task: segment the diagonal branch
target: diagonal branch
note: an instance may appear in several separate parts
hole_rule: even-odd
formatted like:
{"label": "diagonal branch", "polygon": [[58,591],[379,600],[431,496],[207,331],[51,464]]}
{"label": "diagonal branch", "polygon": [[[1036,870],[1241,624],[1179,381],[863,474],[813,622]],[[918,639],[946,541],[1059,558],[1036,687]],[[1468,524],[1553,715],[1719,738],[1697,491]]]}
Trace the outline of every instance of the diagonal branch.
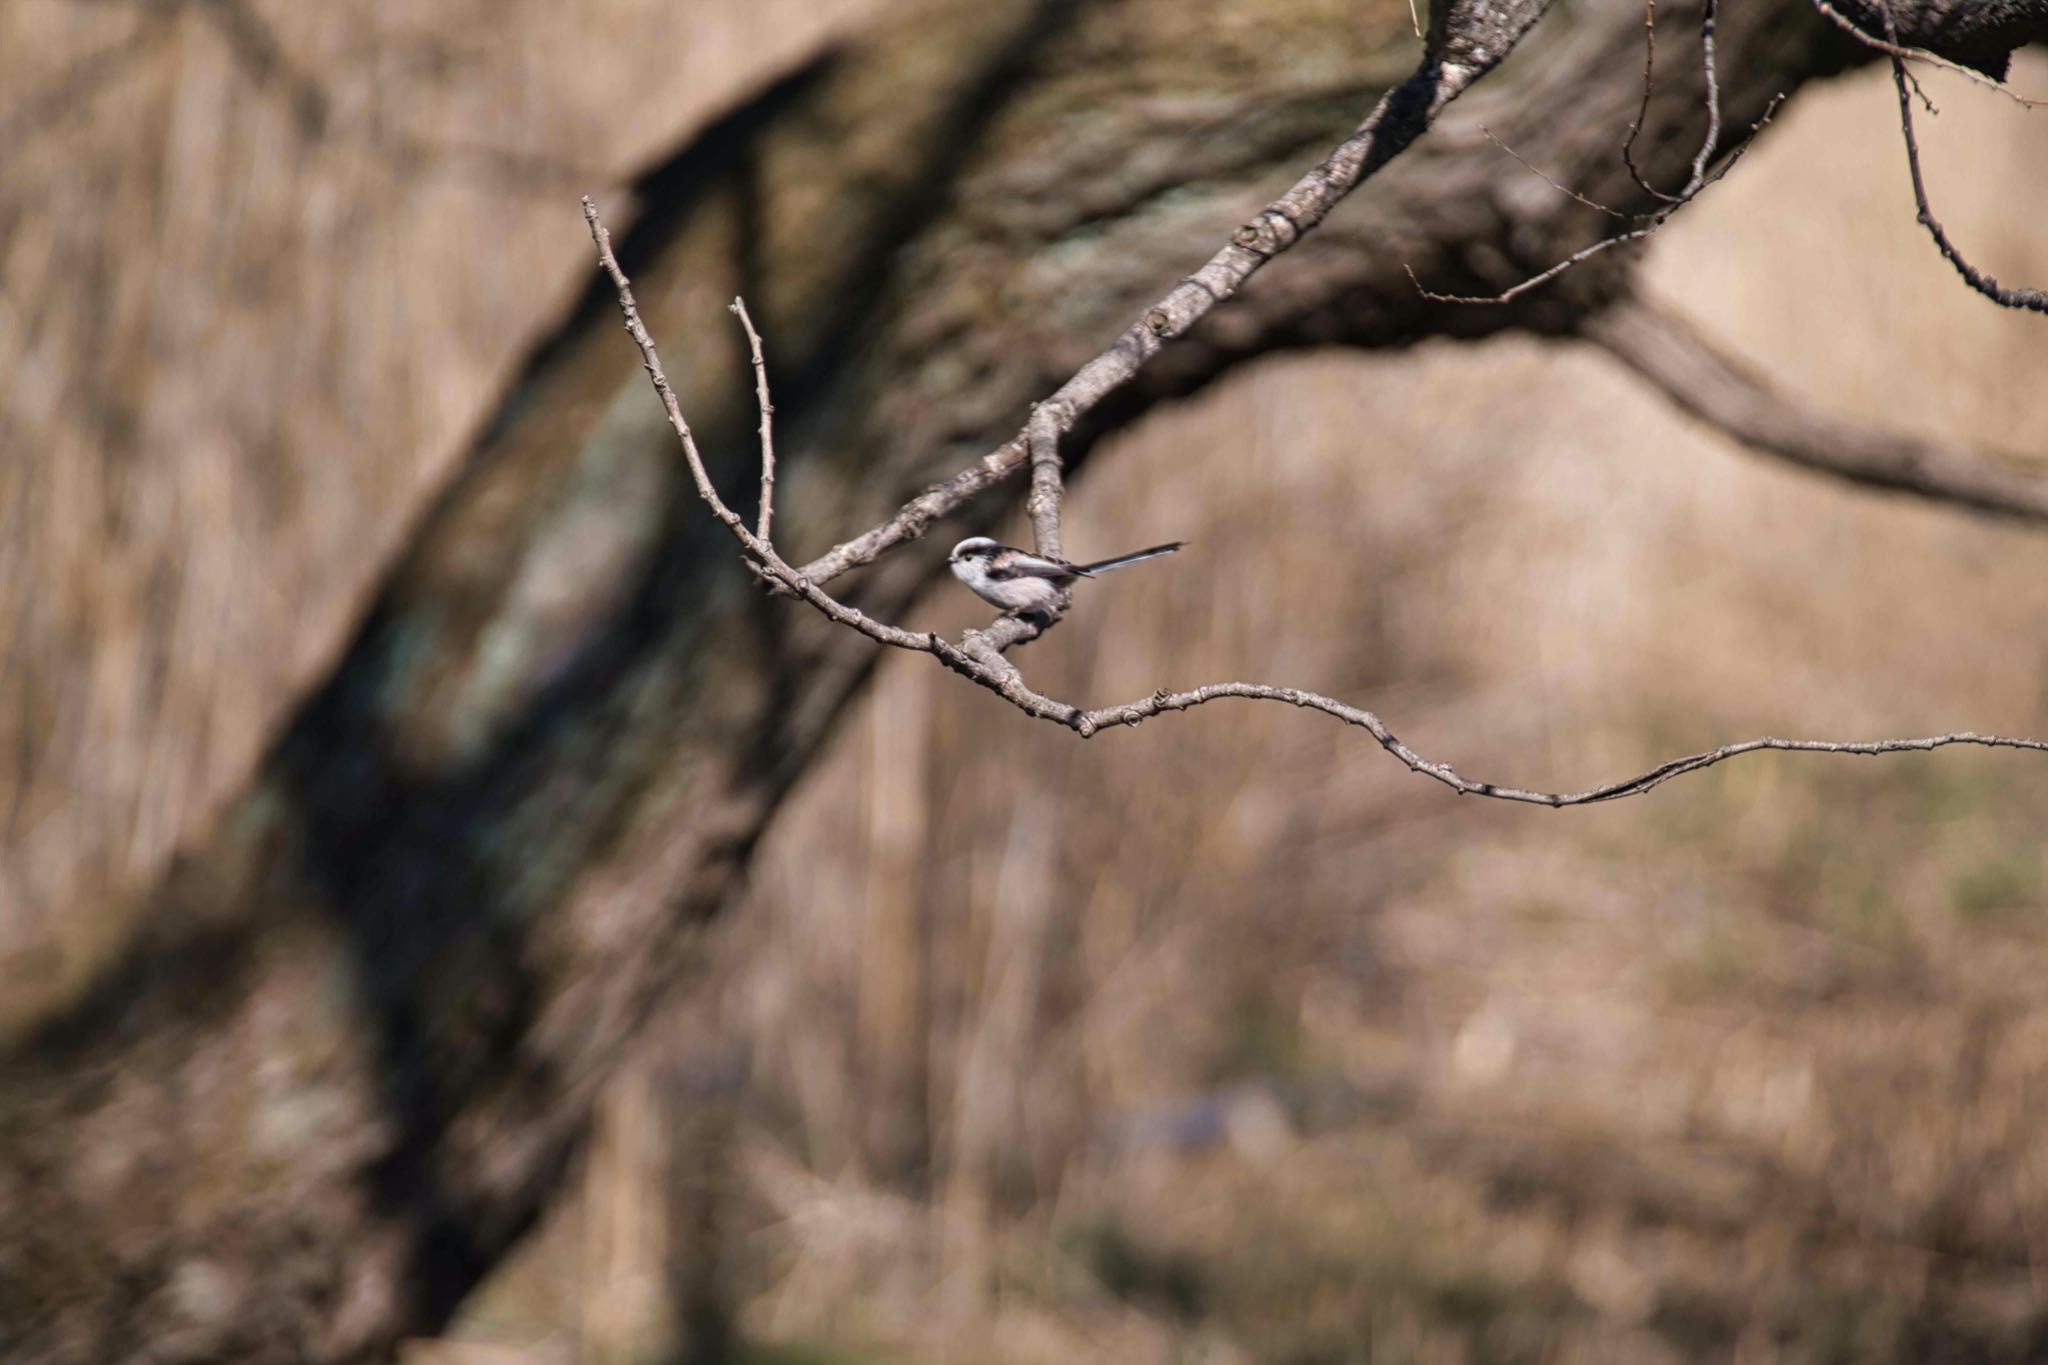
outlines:
{"label": "diagonal branch", "polygon": [[1824,414],[1780,390],[1704,336],[1684,317],[1650,300],[1631,295],[1580,322],[1578,332],[1652,384],[1680,408],[1751,447],[1850,482],[1914,493],[1925,497],[2035,522],[2048,522],[2048,476],[2026,473],[2004,458],[1961,443],[1889,432]]}
{"label": "diagonal branch", "polygon": [[[1407,80],[1387,93],[1349,138],[1244,226],[1206,264],[1188,276],[1038,406],[1051,423],[1043,437],[1055,440],[1134,376],[1170,340],[1181,335],[1235,294],[1269,261],[1285,252],[1325,218],[1340,201],[1425,132],[1442,109],[1499,62],[1546,11],[1551,0],[1451,0],[1434,6],[1423,62]],[[922,492],[885,521],[803,566],[804,578],[823,584],[926,532],[932,523],[1032,462],[1029,428],[951,478]]]}
{"label": "diagonal branch", "polygon": [[[884,645],[933,655],[947,667],[1000,696],[1029,716],[1063,725],[1086,739],[1109,727],[1134,726],[1154,717],[1225,699],[1268,700],[1314,710],[1363,729],[1404,766],[1461,794],[1560,808],[1592,804],[1645,793],[1667,781],[1747,753],[1771,750],[1859,755],[1923,751],[1955,745],[2048,751],[2048,741],[1963,732],[1935,736],[1846,742],[1762,737],[1666,761],[1640,774],[1574,793],[1551,793],[1472,780],[1408,747],[1374,713],[1310,691],[1262,684],[1226,682],[1175,692],[1162,689],[1134,703],[1087,709],[1046,696],[1025,683],[1019,670],[1002,657],[999,633],[1018,622],[1007,617],[989,631],[969,631],[959,646],[934,633],[919,633],[882,623],[835,599],[788,562],[724,503],[711,481],[691,431],[675,397],[594,203],[586,196],[582,206],[603,267],[615,285],[626,326],[679,441],[699,495],[766,575],[837,623]],[[763,463],[774,457],[766,423],[762,427]],[[768,406],[764,380],[757,390],[762,407]],[[736,300],[732,309],[746,322],[744,304]]]}

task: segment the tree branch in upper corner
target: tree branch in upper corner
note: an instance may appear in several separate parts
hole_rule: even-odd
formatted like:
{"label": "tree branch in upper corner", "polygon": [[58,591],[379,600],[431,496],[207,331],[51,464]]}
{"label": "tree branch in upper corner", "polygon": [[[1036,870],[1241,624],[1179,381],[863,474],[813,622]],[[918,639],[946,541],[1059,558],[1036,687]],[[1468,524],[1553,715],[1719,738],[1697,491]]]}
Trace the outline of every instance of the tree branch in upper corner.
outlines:
{"label": "tree branch in upper corner", "polygon": [[2027,473],[2012,460],[1961,442],[1890,432],[1822,412],[1799,397],[1787,394],[1704,336],[1688,319],[1660,303],[1632,294],[1580,323],[1578,332],[1653,385],[1680,408],[1755,449],[1853,483],[1914,493],[1927,498],[2040,523],[2048,522],[2048,475]]}
{"label": "tree branch in upper corner", "polygon": [[1898,54],[1902,48],[1953,63],[2003,81],[2013,51],[2030,43],[2048,41],[2048,0],[1845,0],[1812,0],[1814,7],[1833,22],[1879,50]]}

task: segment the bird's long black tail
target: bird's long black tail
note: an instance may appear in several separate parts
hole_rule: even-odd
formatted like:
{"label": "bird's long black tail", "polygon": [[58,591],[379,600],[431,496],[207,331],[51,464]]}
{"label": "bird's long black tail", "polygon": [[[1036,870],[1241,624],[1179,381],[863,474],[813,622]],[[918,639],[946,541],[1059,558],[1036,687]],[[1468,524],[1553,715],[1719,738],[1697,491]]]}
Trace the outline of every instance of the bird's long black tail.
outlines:
{"label": "bird's long black tail", "polygon": [[1075,566],[1074,572],[1080,576],[1087,577],[1175,552],[1182,548],[1186,542],[1172,542],[1128,554],[1080,566]]}

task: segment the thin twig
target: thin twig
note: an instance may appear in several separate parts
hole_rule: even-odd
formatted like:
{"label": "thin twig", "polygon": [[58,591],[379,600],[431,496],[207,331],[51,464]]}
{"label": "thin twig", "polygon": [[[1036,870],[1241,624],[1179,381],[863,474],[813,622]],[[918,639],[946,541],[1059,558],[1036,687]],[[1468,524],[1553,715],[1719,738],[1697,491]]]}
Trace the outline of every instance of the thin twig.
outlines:
{"label": "thin twig", "polygon": [[1420,295],[1431,302],[1471,305],[1504,304],[1551,281],[1590,258],[1617,246],[1647,238],[1653,234],[1663,221],[1661,217],[1650,225],[1598,240],[1536,274],[1507,289],[1492,295],[1462,295],[1437,292],[1424,287],[1410,265],[1403,267]]}
{"label": "thin twig", "polygon": [[1514,159],[1528,171],[1561,193],[1581,204],[1618,220],[1626,220],[1631,216],[1592,199],[1560,182],[1533,164],[1513,147],[1501,139],[1484,125],[1480,125],[1480,132],[1500,149]]}
{"label": "thin twig", "polygon": [[[1894,53],[1890,57],[1900,109],[1901,124],[1919,221],[1927,230],[1940,251],[1971,288],[2004,307],[2048,313],[2048,292],[2028,287],[2009,288],[2000,285],[1995,278],[1974,268],[1952,242],[1930,206],[1923,178],[1905,66],[1902,57]],[[1896,26],[1887,0],[1879,0],[1879,8],[1885,22],[1887,39],[1896,46]]]}
{"label": "thin twig", "polygon": [[752,322],[743,299],[736,297],[729,308],[739,319],[747,337],[756,384],[757,406],[760,414],[759,437],[761,464],[757,537],[764,542],[770,541],[775,480],[775,460],[772,431],[773,406],[770,398],[761,339]]}
{"label": "thin twig", "polygon": [[1910,68],[1905,68],[1904,74],[1914,94],[1930,117],[1939,117],[1939,111],[1915,74]]}
{"label": "thin twig", "polygon": [[1775,94],[1768,100],[1764,111],[1744,136],[1730,151],[1706,176],[1702,188],[1716,184],[1736,166],[1754,144],[1757,137],[1769,123],[1786,98],[1784,91]]}
{"label": "thin twig", "polygon": [[[626,326],[679,441],[699,495],[763,571],[832,620],[884,645],[934,655],[941,663],[1000,696],[1029,716],[1061,724],[1085,738],[1113,727],[1135,726],[1153,717],[1225,699],[1270,700],[1320,712],[1365,730],[1404,766],[1461,794],[1560,808],[1591,804],[1644,793],[1671,779],[1752,752],[1771,750],[1866,755],[1927,750],[1961,744],[2048,752],[2048,741],[1960,732],[1932,737],[1852,742],[1759,738],[1668,761],[1637,775],[1575,793],[1550,793],[1472,780],[1406,746],[1374,713],[1310,691],[1230,681],[1176,692],[1162,690],[1124,705],[1085,709],[1046,696],[1029,687],[1001,654],[1005,644],[1035,633],[1033,626],[1008,617],[986,631],[970,631],[958,646],[933,633],[910,632],[877,621],[835,599],[782,559],[767,538],[756,534],[719,498],[638,312],[630,286],[613,253],[608,234],[591,199],[583,199],[584,211],[601,263],[616,287]],[[756,389],[761,407],[768,407],[765,384]],[[764,442],[764,460],[773,456]]]}
{"label": "thin twig", "polygon": [[1622,146],[1622,159],[1634,183],[1646,193],[1659,200],[1674,202],[1673,198],[1649,184],[1633,158],[1634,146],[1646,121],[1653,92],[1655,47],[1655,0],[1645,0],[1645,50],[1642,89],[1638,110],[1627,131]]}

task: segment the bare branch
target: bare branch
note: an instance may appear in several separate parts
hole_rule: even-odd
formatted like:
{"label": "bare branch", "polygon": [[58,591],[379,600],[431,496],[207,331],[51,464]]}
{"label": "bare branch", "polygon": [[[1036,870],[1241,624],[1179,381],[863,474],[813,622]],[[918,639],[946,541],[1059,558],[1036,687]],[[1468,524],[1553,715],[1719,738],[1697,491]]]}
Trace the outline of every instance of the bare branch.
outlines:
{"label": "bare branch", "polygon": [[758,517],[756,535],[763,542],[770,541],[775,477],[775,459],[772,431],[773,406],[769,394],[762,343],[748,313],[743,299],[736,297],[729,308],[739,319],[747,337],[756,384],[757,407],[760,415],[759,434],[761,465]]}
{"label": "bare branch", "polygon": [[[1550,0],[1450,0],[1435,7],[1424,59],[1411,77],[1387,93],[1350,137],[1245,225],[1203,267],[1186,277],[1094,359],[1088,361],[1044,402],[1061,437],[1105,398],[1133,378],[1167,341],[1183,334],[1243,287],[1267,262],[1285,252],[1322,221],[1342,199],[1426,131],[1441,110],[1507,54],[1548,8]],[[1022,468],[1030,458],[1028,433],[1021,432],[955,476],[918,494],[887,520],[803,566],[803,576],[822,584],[871,561],[895,546],[921,537],[933,522]]]}
{"label": "bare branch", "polygon": [[1513,147],[1501,139],[1483,124],[1478,130],[1497,147],[1515,160],[1528,171],[1562,194],[1587,207],[1619,220],[1627,220],[1629,215],[1592,199],[1565,185],[1532,163]]}
{"label": "bare branch", "polygon": [[[988,631],[969,631],[958,646],[933,633],[916,633],[882,623],[838,601],[782,559],[767,539],[757,535],[719,499],[681,411],[594,204],[585,196],[583,209],[603,266],[616,287],[625,323],[679,440],[699,495],[767,575],[806,601],[826,617],[884,645],[931,654],[949,668],[999,696],[1032,717],[1060,724],[1086,738],[1112,727],[1135,726],[1153,717],[1225,699],[1268,700],[1314,710],[1364,729],[1404,766],[1462,794],[1558,808],[1596,803],[1644,793],[1671,779],[1746,753],[1771,750],[1862,755],[1920,751],[1956,745],[2048,751],[2048,741],[1962,732],[1929,737],[1840,742],[1762,737],[1667,761],[1635,776],[1573,793],[1551,793],[1467,779],[1447,764],[1427,759],[1402,742],[1374,713],[1310,691],[1231,681],[1175,692],[1159,690],[1142,700],[1087,710],[1036,692],[1003,656],[1004,648],[1035,636],[1044,626],[1021,618],[1002,617]],[[764,381],[756,389],[763,410],[769,405]],[[1046,415],[1045,426],[1057,425],[1057,414]],[[764,462],[773,454],[764,440]]]}
{"label": "bare branch", "polygon": [[2048,476],[2026,473],[2009,459],[1959,443],[1886,432],[1821,413],[1777,388],[1706,338],[1686,318],[1650,300],[1631,295],[1579,323],[1579,333],[1655,386],[1680,408],[1755,449],[1850,482],[1909,492],[1928,498],[2038,523],[2048,522]]}
{"label": "bare branch", "polygon": [[1461,295],[1436,292],[1423,286],[1411,267],[1403,267],[1421,296],[1433,302],[1475,305],[1504,304],[1553,280],[1590,258],[1618,246],[1647,238],[1661,225],[1663,218],[1659,215],[1652,224],[1596,241],[1538,273],[1494,295]]}
{"label": "bare branch", "polygon": [[[1655,0],[1645,0],[1645,55],[1643,100],[1622,144],[1622,160],[1640,189],[1662,202],[1652,212],[1635,216],[1636,227],[1593,242],[1516,285],[1492,295],[1459,295],[1432,291],[1423,286],[1412,269],[1404,267],[1421,296],[1433,302],[1472,305],[1503,304],[1546,284],[1589,259],[1615,247],[1646,239],[1658,231],[1669,218],[1729,172],[1770,120],[1784,96],[1775,96],[1741,140],[1713,170],[1708,169],[1721,138],[1722,115],[1716,57],[1717,0],[1705,0],[1702,13],[1702,57],[1708,118],[1706,131],[1692,160],[1687,181],[1676,194],[1663,192],[1648,184],[1633,160],[1633,147],[1648,112],[1653,71]],[[1533,173],[1583,204],[1619,219],[1627,216],[1556,183],[1503,143],[1493,139]]]}
{"label": "bare branch", "polygon": [[[630,285],[615,257],[608,233],[591,198],[582,199],[585,218],[599,250],[600,262],[616,287],[627,330],[641,353],[643,365],[661,401],[670,425],[679,438],[695,486],[701,499],[773,579],[811,603],[831,619],[881,642],[902,648],[925,649],[930,638],[882,624],[824,594],[783,561],[769,542],[755,534],[723,501],[709,477],[694,438],[663,369],[652,340],[640,318]],[[764,459],[770,457],[770,448],[764,444]],[[757,393],[765,394],[765,381]]]}
{"label": "bare branch", "polygon": [[1642,92],[1638,110],[1629,127],[1622,145],[1622,160],[1632,179],[1639,188],[1654,198],[1669,203],[1676,199],[1650,185],[1634,160],[1634,147],[1646,120],[1653,92],[1655,47],[1655,0],[1644,0],[1644,56]]}
{"label": "bare branch", "polygon": [[[1900,108],[1900,117],[1919,222],[1926,228],[1942,254],[1971,288],[2004,307],[2048,313],[2048,292],[2028,287],[2007,288],[1969,263],[1951,241],[1931,207],[1925,190],[1904,61],[1896,52],[1890,57]],[[1888,1],[1879,0],[1889,39],[1896,45],[1896,32]]]}

